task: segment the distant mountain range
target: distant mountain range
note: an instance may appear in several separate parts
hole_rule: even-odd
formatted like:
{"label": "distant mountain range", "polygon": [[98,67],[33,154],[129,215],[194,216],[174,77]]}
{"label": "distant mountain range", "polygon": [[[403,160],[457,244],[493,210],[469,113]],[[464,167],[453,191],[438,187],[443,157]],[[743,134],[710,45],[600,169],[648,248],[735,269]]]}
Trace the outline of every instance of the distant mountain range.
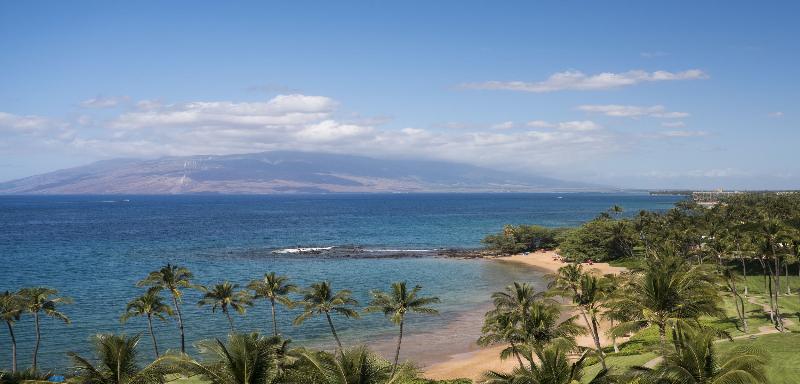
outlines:
{"label": "distant mountain range", "polygon": [[0,194],[190,194],[195,193],[242,194],[376,192],[533,192],[556,191],[600,191],[612,188],[488,169],[470,165],[438,161],[408,160],[389,160],[347,155],[282,151],[267,152],[241,155],[168,157],[153,160],[123,159],[100,161],[87,165],[0,183]]}

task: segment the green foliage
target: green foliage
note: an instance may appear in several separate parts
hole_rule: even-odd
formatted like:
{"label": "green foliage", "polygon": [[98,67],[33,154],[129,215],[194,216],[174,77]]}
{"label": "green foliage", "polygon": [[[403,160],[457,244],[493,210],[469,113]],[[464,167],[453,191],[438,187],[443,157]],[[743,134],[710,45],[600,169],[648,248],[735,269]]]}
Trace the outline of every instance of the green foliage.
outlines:
{"label": "green foliage", "polygon": [[800,353],[798,353],[798,345],[800,345],[800,333],[789,333],[787,334],[773,334],[760,336],[754,339],[743,339],[732,342],[723,342],[717,344],[717,349],[722,353],[728,353],[742,346],[753,346],[769,352],[770,359],[768,364],[765,368],[768,383],[775,384],[793,384],[797,383],[800,376]]}
{"label": "green foliage", "polygon": [[145,367],[140,367],[137,360],[137,347],[139,340],[139,336],[130,337],[123,335],[101,334],[94,337],[95,351],[97,364],[73,352],[68,353],[74,363],[78,374],[72,381],[79,384],[161,384],[165,382],[165,375],[176,372],[170,364],[164,364],[164,360],[158,359]]}
{"label": "green foliage", "polygon": [[543,249],[556,249],[559,245],[559,240],[567,229],[563,228],[549,228],[537,225],[520,225],[518,226],[506,225],[501,233],[486,236],[482,241],[490,249],[503,254],[512,254],[535,251]]}
{"label": "green foliage", "polygon": [[627,220],[616,220],[602,216],[586,223],[576,229],[566,232],[559,246],[560,253],[568,260],[579,261],[590,259],[597,261],[605,261],[634,256],[634,248],[637,242],[633,225]]}

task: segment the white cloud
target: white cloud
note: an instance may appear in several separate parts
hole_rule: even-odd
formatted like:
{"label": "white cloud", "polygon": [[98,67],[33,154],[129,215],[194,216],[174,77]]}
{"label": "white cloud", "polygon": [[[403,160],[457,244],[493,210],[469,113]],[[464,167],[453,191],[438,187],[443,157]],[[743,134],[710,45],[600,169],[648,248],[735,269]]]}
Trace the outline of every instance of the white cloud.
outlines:
{"label": "white cloud", "polygon": [[619,73],[608,72],[591,75],[578,71],[572,70],[553,74],[544,81],[536,82],[510,81],[492,81],[462,84],[462,87],[470,89],[497,90],[504,90],[541,93],[568,90],[601,90],[633,85],[646,82],[651,82],[706,79],[708,75],[700,69],[691,69],[680,72],[657,71],[651,72],[640,70],[635,70]]}
{"label": "white cloud", "polygon": [[514,128],[516,126],[514,122],[512,121],[506,121],[504,122],[495,124],[491,126],[491,129],[500,130],[505,130]]}
{"label": "white cloud", "polygon": [[80,106],[86,108],[95,108],[99,109],[104,108],[112,108],[130,100],[129,96],[113,96],[109,97],[101,96],[97,96],[97,97],[85,100],[80,103]]}
{"label": "white cloud", "polygon": [[533,120],[535,121],[530,121],[525,124],[529,127],[540,128],[551,128],[555,127],[555,124],[546,121],[540,120]]}
{"label": "white cloud", "polygon": [[586,121],[573,121],[561,122],[557,124],[557,129],[561,130],[576,131],[590,131],[599,129],[602,127],[592,121],[584,120]]}
{"label": "white cloud", "polygon": [[335,107],[335,103],[332,99],[321,96],[291,95],[279,95],[266,102],[199,101],[181,104],[164,106],[150,101],[137,103],[139,110],[132,112],[125,113],[111,123],[111,127],[125,129],[136,129],[144,127],[159,126],[231,125],[251,125],[255,126],[274,125],[295,125],[319,121],[328,117]]}
{"label": "white cloud", "polygon": [[780,118],[784,116],[784,113],[780,111],[776,111],[776,112],[769,113],[769,115],[767,116],[774,118]]}
{"label": "white cloud", "polygon": [[681,112],[667,111],[665,107],[661,105],[647,106],[620,105],[612,104],[610,105],[581,105],[576,109],[586,112],[603,114],[607,116],[618,117],[640,117],[671,118],[684,118],[690,115],[685,112]]}
{"label": "white cloud", "polygon": [[709,133],[705,131],[678,130],[671,130],[669,131],[664,131],[659,133],[660,136],[673,138],[677,138],[696,137],[707,136]]}
{"label": "white cloud", "polygon": [[685,122],[681,121],[667,121],[661,123],[661,126],[666,127],[672,128],[676,128],[685,127],[686,126]]}
{"label": "white cloud", "polygon": [[[625,152],[646,140],[660,141],[667,137],[686,137],[692,135],[666,131],[663,136],[630,135],[603,128],[592,120],[548,121],[536,120],[525,123],[502,122],[496,126],[528,129],[489,129],[484,125],[462,125],[462,129],[382,126],[379,120],[365,118],[351,119],[352,113],[338,113],[336,100],[321,96],[289,95],[276,97],[263,102],[199,101],[176,104],[148,101],[132,103],[135,107],[108,117],[105,111],[76,116],[71,123],[46,129],[37,137],[14,132],[9,134],[33,148],[49,148],[76,153],[89,157],[144,157],[249,153],[271,150],[293,150],[364,155],[377,157],[424,158],[461,162],[485,166],[522,170],[534,168],[543,172],[561,169],[567,165],[607,158],[613,154]],[[45,118],[0,114],[0,126],[26,126],[49,125]]]}
{"label": "white cloud", "polygon": [[47,128],[51,123],[49,119],[40,116],[32,115],[28,115],[22,116],[4,112],[0,112],[0,130],[6,130],[20,132],[32,132],[41,131]]}
{"label": "white cloud", "polygon": [[564,131],[577,131],[577,132],[598,130],[603,127],[592,121],[586,120],[578,121],[551,122],[540,120],[526,122],[526,126],[534,128],[553,128]]}
{"label": "white cloud", "polygon": [[326,120],[321,122],[307,126],[296,133],[297,137],[302,141],[315,142],[329,142],[349,139],[365,135],[372,132],[373,128],[351,124],[344,124],[331,120]]}

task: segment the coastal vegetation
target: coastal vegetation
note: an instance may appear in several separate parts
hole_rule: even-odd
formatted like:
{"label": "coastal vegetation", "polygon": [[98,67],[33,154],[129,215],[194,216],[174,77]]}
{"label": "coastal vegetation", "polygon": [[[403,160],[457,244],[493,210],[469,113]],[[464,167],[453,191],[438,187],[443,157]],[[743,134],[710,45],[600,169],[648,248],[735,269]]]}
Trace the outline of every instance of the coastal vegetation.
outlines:
{"label": "coastal vegetation", "polygon": [[[549,229],[537,226],[510,226],[483,241],[499,254],[555,249],[565,258],[563,265],[549,277],[547,290],[539,290],[527,282],[515,282],[490,296],[494,307],[485,314],[479,346],[497,345],[500,359],[513,359],[514,369],[486,371],[480,383],[781,383],[796,379],[800,305],[800,197],[793,194],[734,195],[709,208],[683,201],[668,211],[628,214],[617,205],[576,229]],[[371,291],[371,301],[361,308],[350,290],[335,290],[331,282],[321,280],[301,289],[288,277],[270,271],[249,283],[245,289],[225,280],[209,289],[195,283],[191,270],[169,263],[138,282],[143,291],[122,309],[121,321],[144,317],[154,353],[152,360],[139,355],[141,335],[101,334],[94,339],[95,357],[68,353],[76,368],[67,372],[67,380],[76,384],[220,383],[225,384],[317,383],[431,383],[414,363],[400,361],[407,315],[436,315],[439,298],[421,295],[422,288],[399,280],[385,290]],[[0,373],[0,383],[47,379],[50,375],[39,371],[37,356],[42,315],[66,322],[70,320],[61,307],[73,301],[50,287],[29,287],[0,294],[0,315],[12,340],[10,370]],[[365,345],[344,345],[333,322],[352,321],[377,311],[399,329],[393,360],[385,359]],[[230,328],[196,345],[196,350],[186,350],[181,309],[187,289],[203,296],[197,304],[225,314]],[[331,351],[295,346],[279,332],[275,314],[280,305],[287,309],[302,308],[293,325],[300,327],[312,317],[324,318],[336,347]],[[26,315],[33,319],[36,337],[31,367],[20,372],[16,352],[15,326]],[[269,312],[251,311],[271,325],[272,335],[235,331],[232,311],[245,315],[248,308],[261,303],[269,306]],[[160,353],[153,329],[153,320],[174,321],[180,333],[180,349]],[[625,265],[629,270],[614,276],[595,272],[587,259]]]}

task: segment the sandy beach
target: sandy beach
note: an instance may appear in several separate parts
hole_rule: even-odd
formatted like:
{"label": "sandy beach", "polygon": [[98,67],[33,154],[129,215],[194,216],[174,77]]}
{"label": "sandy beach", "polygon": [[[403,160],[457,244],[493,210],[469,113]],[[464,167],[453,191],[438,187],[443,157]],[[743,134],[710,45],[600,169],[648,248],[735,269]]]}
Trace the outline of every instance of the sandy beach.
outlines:
{"label": "sandy beach", "polygon": [[[508,371],[513,369],[517,364],[514,359],[501,360],[499,356],[500,352],[505,346],[494,346],[482,349],[473,343],[475,349],[462,353],[451,355],[446,361],[434,364],[424,368],[424,376],[433,379],[444,379],[467,378],[474,380],[479,379],[484,371],[491,370]],[[523,264],[527,267],[532,267],[547,273],[553,273],[566,264],[560,260],[554,251],[534,252],[526,255],[522,254],[494,258],[498,261]],[[584,264],[585,268],[589,268],[599,274],[615,274],[625,271],[625,268],[611,266],[606,263],[595,263],[591,266]],[[591,338],[588,334],[577,339],[578,345],[590,347],[594,345]],[[601,337],[601,344],[610,346],[611,340],[605,337]],[[601,322],[601,336],[608,328],[608,324]],[[476,313],[475,316],[483,317],[483,313]]]}

